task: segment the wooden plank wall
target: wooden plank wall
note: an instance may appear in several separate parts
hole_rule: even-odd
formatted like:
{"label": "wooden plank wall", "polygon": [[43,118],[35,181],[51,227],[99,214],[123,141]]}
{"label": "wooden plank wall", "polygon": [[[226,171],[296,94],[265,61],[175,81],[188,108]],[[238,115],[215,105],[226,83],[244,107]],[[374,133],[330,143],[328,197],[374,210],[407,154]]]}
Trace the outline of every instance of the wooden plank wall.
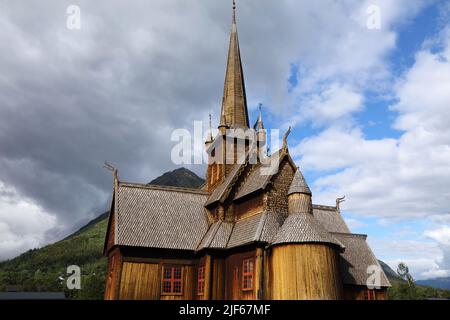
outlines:
{"label": "wooden plank wall", "polygon": [[[256,300],[256,287],[255,283],[258,281],[254,275],[254,290],[246,291],[242,291],[242,265],[243,259],[247,258],[251,258],[255,259],[255,251],[250,251],[248,252],[232,254],[225,259],[225,299],[230,300]],[[256,262],[254,259],[254,267]]]}
{"label": "wooden plank wall", "polygon": [[224,300],[225,298],[225,259],[223,258],[215,258],[217,257],[213,258],[212,267],[212,278],[211,276],[212,284],[212,292],[211,296],[212,300]]}
{"label": "wooden plank wall", "polygon": [[240,220],[241,219],[245,219],[260,213],[264,210],[264,206],[263,199],[264,195],[262,194],[255,197],[251,198],[246,201],[235,206],[236,219]]}
{"label": "wooden plank wall", "polygon": [[160,298],[160,268],[158,264],[140,263],[124,262],[123,265],[121,278],[119,300],[155,300]]}
{"label": "wooden plank wall", "polygon": [[106,279],[106,283],[105,294],[104,296],[105,300],[113,300],[118,298],[118,290],[120,279],[121,269],[122,263],[121,259],[122,259],[119,249],[116,249],[110,253],[108,264],[108,271]]}
{"label": "wooden plank wall", "polygon": [[321,244],[303,244],[301,245],[288,245],[273,247],[271,255],[269,288],[271,295],[268,299],[281,300],[338,300],[343,298],[343,291],[340,277],[338,261],[338,254],[334,248],[330,246]]}
{"label": "wooden plank wall", "polygon": [[123,265],[121,275],[119,299],[124,300],[191,300],[195,298],[194,294],[197,268],[192,265],[183,265],[183,295],[161,295],[161,284],[162,264],[152,263],[128,262],[124,262]]}

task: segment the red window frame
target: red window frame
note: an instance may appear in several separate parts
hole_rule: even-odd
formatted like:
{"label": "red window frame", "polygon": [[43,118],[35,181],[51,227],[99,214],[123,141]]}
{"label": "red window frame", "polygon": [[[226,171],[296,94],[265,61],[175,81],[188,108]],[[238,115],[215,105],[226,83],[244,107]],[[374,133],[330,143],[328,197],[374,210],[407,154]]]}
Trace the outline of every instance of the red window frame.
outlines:
{"label": "red window frame", "polygon": [[254,286],[254,259],[252,258],[244,258],[242,262],[242,290],[245,291],[253,290]]}
{"label": "red window frame", "polygon": [[183,266],[174,266],[163,266],[162,275],[162,281],[161,290],[163,295],[183,295]]}
{"label": "red window frame", "polygon": [[202,265],[198,267],[198,271],[197,286],[197,294],[200,295],[204,295],[205,287],[205,267],[206,266]]}
{"label": "red window frame", "polygon": [[368,289],[364,291],[364,299],[367,300],[376,300],[376,290],[374,290]]}

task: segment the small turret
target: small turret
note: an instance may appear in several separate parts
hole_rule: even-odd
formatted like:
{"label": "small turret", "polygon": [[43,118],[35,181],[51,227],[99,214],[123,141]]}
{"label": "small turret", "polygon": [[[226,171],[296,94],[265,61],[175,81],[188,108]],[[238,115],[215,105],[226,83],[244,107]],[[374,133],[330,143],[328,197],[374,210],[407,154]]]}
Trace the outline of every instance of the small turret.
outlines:
{"label": "small turret", "polygon": [[303,175],[299,169],[298,169],[291,184],[290,188],[288,192],[288,206],[289,214],[301,213],[308,214],[313,214],[312,200],[312,194],[310,189],[305,180]]}
{"label": "small turret", "polygon": [[260,104],[259,107],[259,117],[257,123],[256,123],[254,128],[256,131],[257,144],[258,150],[258,154],[260,158],[265,158],[267,155],[267,133],[264,126],[262,114],[262,104]]}

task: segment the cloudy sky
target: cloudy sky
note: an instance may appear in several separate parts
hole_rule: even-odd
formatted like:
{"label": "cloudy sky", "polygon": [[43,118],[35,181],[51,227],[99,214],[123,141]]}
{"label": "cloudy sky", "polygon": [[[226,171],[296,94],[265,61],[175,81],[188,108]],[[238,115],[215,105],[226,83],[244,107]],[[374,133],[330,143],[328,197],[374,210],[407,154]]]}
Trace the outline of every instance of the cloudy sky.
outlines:
{"label": "cloudy sky", "polygon": [[[177,127],[192,130],[194,121],[206,121],[211,111],[216,124],[221,100],[231,17],[231,0],[82,1],[78,0],[0,1],[0,260],[12,257],[24,251],[59,239],[107,209],[112,187],[111,175],[101,167],[105,159],[117,166],[121,180],[147,182],[161,173],[176,167],[171,161],[171,134]],[[238,4],[238,24],[251,118],[255,121],[258,103],[263,103],[267,127],[284,129],[294,126],[289,147],[312,187],[316,203],[333,204],[336,197],[346,195],[345,217],[354,232],[366,233],[377,256],[393,266],[401,260],[409,264],[416,279],[450,275],[450,6],[448,1],[372,0],[313,1],[285,0],[240,0]],[[67,28],[71,17],[66,11],[72,4],[80,9],[80,29]],[[196,173],[203,174],[204,166],[190,166]]]}

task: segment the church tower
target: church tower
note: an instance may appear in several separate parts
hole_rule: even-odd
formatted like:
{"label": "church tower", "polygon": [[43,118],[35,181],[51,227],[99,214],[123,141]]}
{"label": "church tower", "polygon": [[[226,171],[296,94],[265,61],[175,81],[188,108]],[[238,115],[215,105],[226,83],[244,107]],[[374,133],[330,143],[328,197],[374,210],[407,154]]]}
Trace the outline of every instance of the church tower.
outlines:
{"label": "church tower", "polygon": [[[206,142],[206,147],[209,157],[209,161],[207,173],[207,187],[208,191],[212,191],[224,180],[235,164],[245,162],[245,156],[254,140],[253,132],[249,127],[249,120],[244,77],[239,44],[236,19],[236,5],[234,0],[233,2],[232,23],[227,62],[222,103],[220,116],[219,133],[215,139]],[[234,132],[232,135],[229,130]]]}

